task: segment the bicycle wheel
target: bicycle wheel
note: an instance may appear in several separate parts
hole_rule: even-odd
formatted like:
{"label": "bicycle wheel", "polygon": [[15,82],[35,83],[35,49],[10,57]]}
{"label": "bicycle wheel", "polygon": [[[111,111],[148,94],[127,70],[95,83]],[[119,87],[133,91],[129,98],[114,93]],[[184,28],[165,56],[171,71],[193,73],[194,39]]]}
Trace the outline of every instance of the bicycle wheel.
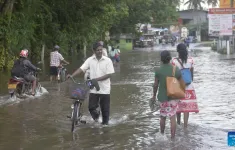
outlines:
{"label": "bicycle wheel", "polygon": [[66,77],[66,72],[63,68],[63,70],[61,70],[60,74],[60,78],[61,82],[64,82]]}
{"label": "bicycle wheel", "polygon": [[71,132],[75,131],[74,130],[75,125],[77,125],[79,120],[80,114],[80,108],[81,104],[80,103],[76,101],[74,104],[74,106],[72,118],[72,125]]}
{"label": "bicycle wheel", "polygon": [[59,84],[61,81],[61,71],[59,67],[58,69],[58,73],[56,77],[56,80]]}

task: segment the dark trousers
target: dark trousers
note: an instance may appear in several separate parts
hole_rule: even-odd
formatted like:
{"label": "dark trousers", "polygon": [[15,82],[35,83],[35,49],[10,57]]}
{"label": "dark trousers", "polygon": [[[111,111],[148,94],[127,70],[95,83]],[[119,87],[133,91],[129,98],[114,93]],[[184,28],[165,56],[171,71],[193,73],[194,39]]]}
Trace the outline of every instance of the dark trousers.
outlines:
{"label": "dark trousers", "polygon": [[102,124],[108,124],[109,120],[110,108],[110,94],[96,94],[90,93],[89,98],[89,105],[88,107],[91,115],[94,120],[98,119],[99,117],[100,112],[97,109],[99,106],[100,105],[102,116]]}

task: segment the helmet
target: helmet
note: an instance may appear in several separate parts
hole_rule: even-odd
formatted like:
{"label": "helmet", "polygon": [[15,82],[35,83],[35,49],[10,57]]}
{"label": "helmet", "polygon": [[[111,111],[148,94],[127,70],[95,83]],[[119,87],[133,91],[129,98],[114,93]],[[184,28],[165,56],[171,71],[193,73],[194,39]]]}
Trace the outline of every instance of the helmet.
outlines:
{"label": "helmet", "polygon": [[21,49],[20,56],[20,57],[24,57],[27,58],[28,56],[28,50],[27,49],[23,49],[22,51]]}
{"label": "helmet", "polygon": [[103,47],[104,43],[103,41],[99,41],[99,42]]}
{"label": "helmet", "polygon": [[59,50],[60,48],[57,44],[56,46],[55,44],[54,49]]}

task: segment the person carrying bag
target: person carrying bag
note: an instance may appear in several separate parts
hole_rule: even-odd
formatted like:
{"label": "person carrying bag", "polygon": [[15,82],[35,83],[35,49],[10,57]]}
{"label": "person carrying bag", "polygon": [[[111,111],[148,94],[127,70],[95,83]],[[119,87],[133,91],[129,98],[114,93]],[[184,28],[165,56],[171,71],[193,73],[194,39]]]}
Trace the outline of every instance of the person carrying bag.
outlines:
{"label": "person carrying bag", "polygon": [[176,113],[178,106],[178,102],[180,97],[184,97],[183,86],[180,85],[181,78],[181,74],[179,69],[176,67],[174,67],[170,64],[171,58],[170,52],[165,50],[161,52],[161,62],[160,68],[157,69],[155,73],[155,78],[153,94],[152,103],[150,103],[150,107],[151,109],[151,105],[155,104],[154,101],[156,98],[156,94],[158,91],[157,100],[159,101],[160,105],[160,129],[162,134],[164,134],[165,127],[166,117],[170,117],[171,131],[171,138],[175,138],[176,122]]}
{"label": "person carrying bag", "polygon": [[176,68],[174,65],[172,72],[172,77],[166,77],[167,94],[167,96],[173,99],[180,99],[185,97],[185,85],[184,80],[183,82],[181,78],[179,82],[177,78],[175,78],[175,74]]}
{"label": "person carrying bag", "polygon": [[188,56],[188,52],[187,48],[184,44],[180,43],[177,47],[178,57],[172,59],[172,65],[179,68],[181,72],[182,79],[183,79],[186,85],[185,90],[185,97],[181,98],[180,97],[180,102],[178,103],[177,116],[177,123],[180,124],[181,122],[181,113],[185,114],[184,115],[184,128],[187,128],[188,124],[189,117],[189,113],[192,112],[198,113],[199,111],[198,105],[197,102],[197,98],[195,90],[193,83],[194,69],[194,62],[193,58]]}
{"label": "person carrying bag", "polygon": [[192,74],[190,68],[185,68],[181,61],[180,61],[178,57],[177,60],[181,66],[182,67],[181,72],[182,78],[184,81],[186,85],[190,85],[192,82]]}

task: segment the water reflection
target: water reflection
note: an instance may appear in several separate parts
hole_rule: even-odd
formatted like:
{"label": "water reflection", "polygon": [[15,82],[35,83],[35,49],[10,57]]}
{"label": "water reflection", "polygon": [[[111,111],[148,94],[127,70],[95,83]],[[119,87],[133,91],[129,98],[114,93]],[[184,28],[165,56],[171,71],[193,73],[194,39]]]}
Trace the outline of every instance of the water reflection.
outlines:
{"label": "water reflection", "polygon": [[[150,150],[171,149],[179,150],[196,149],[230,149],[227,146],[227,131],[235,127],[235,116],[234,111],[235,105],[233,96],[235,93],[233,89],[235,68],[233,66],[234,60],[222,60],[222,56],[210,51],[199,51],[195,57],[195,86],[198,98],[200,113],[196,114],[192,113],[189,119],[189,126],[187,130],[183,130],[183,125],[177,126],[176,138],[174,142],[170,140],[170,131],[169,122],[167,119],[166,135],[162,136],[159,132],[159,112],[150,112],[148,100],[152,95],[152,86],[154,75],[154,68],[160,65],[159,52],[154,50],[148,51],[134,51],[126,54],[122,54],[121,63],[116,69],[116,73],[112,79],[111,108],[111,114],[110,125],[106,127],[93,122],[87,109],[87,100],[84,104],[84,117],[88,123],[84,125],[82,124],[77,127],[73,135],[70,131],[70,121],[66,117],[71,111],[70,107],[72,102],[68,97],[66,92],[69,82],[61,84],[52,84],[47,82],[43,82],[43,86],[51,93],[40,98],[22,101],[17,104],[3,106],[0,110],[0,149],[8,150],[17,149],[27,150],[36,149],[48,149],[53,150],[62,149],[66,150],[75,149],[146,149]],[[68,69],[73,70],[78,67],[77,64]],[[77,79],[82,80],[83,76]],[[176,53],[171,54],[176,55]]]}

